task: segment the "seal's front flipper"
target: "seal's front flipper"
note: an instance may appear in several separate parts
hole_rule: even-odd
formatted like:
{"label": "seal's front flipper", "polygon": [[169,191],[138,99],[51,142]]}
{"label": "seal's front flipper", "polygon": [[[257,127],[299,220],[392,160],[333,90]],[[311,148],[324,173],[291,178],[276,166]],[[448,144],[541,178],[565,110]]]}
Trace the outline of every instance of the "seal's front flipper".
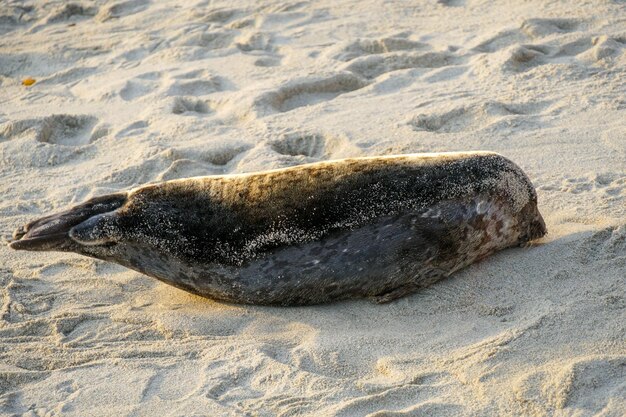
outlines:
{"label": "seal's front flipper", "polygon": [[79,244],[89,246],[103,245],[114,241],[121,236],[118,220],[119,218],[116,212],[108,212],[91,217],[83,222],[73,227],[69,231],[69,237]]}
{"label": "seal's front flipper", "polygon": [[16,229],[13,235],[14,240],[8,244],[12,249],[38,251],[76,251],[77,241],[72,238],[70,232],[74,227],[88,222],[93,218],[98,218],[119,208],[126,202],[127,197],[126,193],[118,193],[94,198],[86,202],[59,213],[43,217]]}

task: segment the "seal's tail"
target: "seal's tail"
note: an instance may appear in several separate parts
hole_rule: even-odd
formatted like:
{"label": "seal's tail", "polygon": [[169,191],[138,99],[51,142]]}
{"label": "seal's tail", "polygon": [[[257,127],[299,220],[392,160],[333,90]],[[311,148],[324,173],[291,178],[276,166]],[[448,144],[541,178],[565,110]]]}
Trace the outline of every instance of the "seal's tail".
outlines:
{"label": "seal's tail", "polygon": [[93,198],[86,202],[59,213],[43,217],[16,229],[13,235],[13,240],[8,244],[12,249],[36,251],[72,251],[76,244],[69,234],[71,229],[94,216],[115,210],[124,204],[127,198],[126,193],[119,193]]}

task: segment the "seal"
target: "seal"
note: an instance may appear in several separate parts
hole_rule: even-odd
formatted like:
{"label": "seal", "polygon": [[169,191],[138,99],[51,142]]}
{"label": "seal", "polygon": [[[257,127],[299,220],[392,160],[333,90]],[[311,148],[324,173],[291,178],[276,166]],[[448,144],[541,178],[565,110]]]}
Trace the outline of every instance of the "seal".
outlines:
{"label": "seal", "polygon": [[537,195],[529,179],[519,167],[501,155],[489,152],[467,152],[368,157],[328,161],[254,173],[190,178],[143,186],[129,191],[97,197],[63,212],[38,219],[16,230],[10,247],[19,250],[46,251],[68,251],[120,264],[192,293],[227,302],[267,305],[301,305],[322,303],[343,299],[368,297],[380,302],[387,302],[429,285],[500,249],[521,245],[546,234],[545,224],[537,208]]}

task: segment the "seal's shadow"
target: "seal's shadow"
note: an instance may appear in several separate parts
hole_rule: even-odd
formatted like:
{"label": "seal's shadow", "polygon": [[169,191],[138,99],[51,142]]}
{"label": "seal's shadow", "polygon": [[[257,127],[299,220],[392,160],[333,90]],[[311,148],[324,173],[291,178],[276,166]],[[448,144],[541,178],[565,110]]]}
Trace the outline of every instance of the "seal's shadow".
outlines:
{"label": "seal's shadow", "polygon": [[614,247],[624,233],[623,227],[606,229],[599,232],[583,232],[564,235],[551,240],[547,238],[529,247],[508,249],[471,266],[425,289],[387,304],[377,304],[367,300],[354,300],[306,307],[275,307],[245,306],[214,302],[160,285],[168,290],[171,302],[175,302],[206,326],[188,330],[209,338],[217,329],[233,338],[233,343],[257,346],[265,355],[289,366],[334,378],[349,375],[360,377],[357,370],[368,369],[383,357],[408,355],[479,342],[504,332],[518,332],[547,312],[546,295],[563,296],[572,288],[580,288],[576,281],[588,281],[586,270],[606,258],[590,260],[589,247],[602,244]]}

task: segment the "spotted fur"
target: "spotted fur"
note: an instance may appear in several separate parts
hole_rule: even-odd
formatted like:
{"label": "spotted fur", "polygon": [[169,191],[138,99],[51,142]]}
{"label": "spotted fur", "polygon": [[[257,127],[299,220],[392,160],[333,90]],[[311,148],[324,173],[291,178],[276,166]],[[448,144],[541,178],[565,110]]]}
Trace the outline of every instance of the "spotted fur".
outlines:
{"label": "spotted fur", "polygon": [[14,232],[13,249],[70,251],[121,264],[188,291],[212,298],[239,303],[282,305],[313,304],[348,298],[370,297],[380,302],[387,302],[426,286],[500,249],[525,243],[546,234],[545,225],[537,209],[536,193],[528,178],[515,164],[497,153],[472,153],[426,154],[346,159],[249,174],[190,178],[146,186],[124,193],[99,197],[61,213],[37,220]]}

